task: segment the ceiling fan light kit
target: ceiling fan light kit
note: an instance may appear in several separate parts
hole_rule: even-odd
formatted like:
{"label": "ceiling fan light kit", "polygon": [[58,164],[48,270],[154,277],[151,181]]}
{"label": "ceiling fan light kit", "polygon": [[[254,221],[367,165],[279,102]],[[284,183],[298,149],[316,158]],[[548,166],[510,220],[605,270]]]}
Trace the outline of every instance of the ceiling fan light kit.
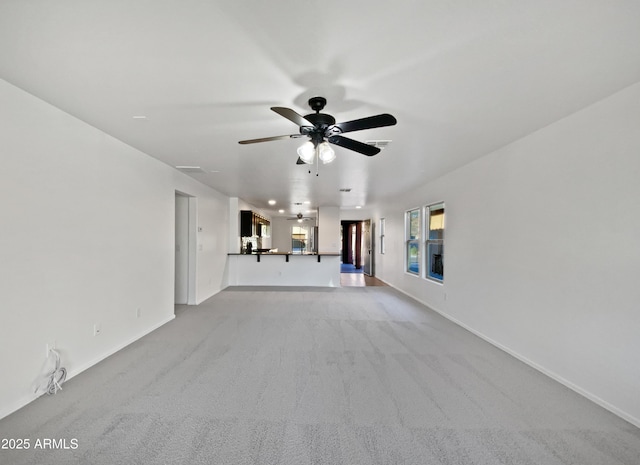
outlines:
{"label": "ceiling fan light kit", "polygon": [[318,147],[318,156],[320,160],[324,164],[332,162],[336,157],[334,150],[330,146],[328,142],[322,142]]}
{"label": "ceiling fan light kit", "polygon": [[298,155],[303,162],[308,164],[312,164],[314,160],[315,156],[316,149],[312,141],[307,141],[300,146],[297,150]]}
{"label": "ceiling fan light kit", "polygon": [[324,164],[332,162],[336,157],[335,152],[326,141],[314,146],[313,141],[307,141],[298,148],[297,151],[298,155],[303,162],[307,164],[313,164],[316,156],[317,155],[320,161]]}
{"label": "ceiling fan light kit", "polygon": [[342,133],[395,125],[397,121],[391,114],[382,114],[341,123],[337,123],[334,117],[328,114],[320,113],[326,104],[326,99],[322,97],[312,97],[308,102],[314,113],[303,116],[291,109],[283,107],[271,107],[271,110],[288,119],[299,126],[299,134],[286,135],[239,141],[240,145],[302,137],[306,136],[310,139],[297,149],[298,159],[296,164],[313,164],[316,158],[324,164],[332,162],[336,157],[335,151],[331,148],[330,144],[334,144],[370,157],[380,152],[380,148],[342,136]]}

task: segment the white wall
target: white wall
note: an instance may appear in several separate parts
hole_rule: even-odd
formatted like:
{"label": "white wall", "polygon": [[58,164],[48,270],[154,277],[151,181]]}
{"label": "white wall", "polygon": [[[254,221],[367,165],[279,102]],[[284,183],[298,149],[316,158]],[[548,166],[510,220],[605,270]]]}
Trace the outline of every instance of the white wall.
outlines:
{"label": "white wall", "polygon": [[276,248],[280,252],[290,252],[292,248],[291,233],[291,227],[294,222],[282,217],[273,217],[271,221],[272,233],[272,248]]}
{"label": "white wall", "polygon": [[241,249],[240,226],[240,216],[239,199],[236,197],[229,197],[229,210],[230,220],[228,224],[229,234],[229,247],[228,249],[229,253],[240,253]]}
{"label": "white wall", "polygon": [[341,248],[340,237],[340,211],[339,207],[322,206],[318,208],[318,251],[326,253],[339,253]]}
{"label": "white wall", "polygon": [[[640,310],[640,206],[640,83],[422,187],[393,200],[376,211],[375,220],[386,217],[386,254],[377,253],[377,276],[535,366],[640,427],[640,358]],[[445,280],[443,286],[403,273],[404,210],[440,201],[446,203]]]}
{"label": "white wall", "polygon": [[366,207],[359,209],[344,209],[340,210],[340,220],[353,221],[371,219],[372,215],[375,208],[371,207]]}
{"label": "white wall", "polygon": [[[175,190],[197,197],[198,224],[203,228],[198,237],[197,273],[197,300],[202,301],[222,288],[228,241],[228,201],[226,197],[9,84],[0,80],[0,137],[2,141],[0,257],[0,365],[7,374],[0,385],[0,418],[33,399],[32,382],[40,373],[45,357],[45,344],[55,342],[72,377],[120,348],[173,318]],[[94,323],[101,324],[101,335],[93,336]]]}

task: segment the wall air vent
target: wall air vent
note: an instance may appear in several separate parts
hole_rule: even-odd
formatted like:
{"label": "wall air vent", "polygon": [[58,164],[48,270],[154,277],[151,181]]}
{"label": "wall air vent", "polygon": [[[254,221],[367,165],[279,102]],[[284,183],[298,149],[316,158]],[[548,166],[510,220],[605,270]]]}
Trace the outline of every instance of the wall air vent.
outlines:
{"label": "wall air vent", "polygon": [[205,173],[205,171],[199,166],[175,166],[175,168],[182,172],[187,173]]}
{"label": "wall air vent", "polygon": [[368,140],[370,141],[365,141],[366,144],[376,147],[382,150],[388,145],[391,143],[391,140]]}

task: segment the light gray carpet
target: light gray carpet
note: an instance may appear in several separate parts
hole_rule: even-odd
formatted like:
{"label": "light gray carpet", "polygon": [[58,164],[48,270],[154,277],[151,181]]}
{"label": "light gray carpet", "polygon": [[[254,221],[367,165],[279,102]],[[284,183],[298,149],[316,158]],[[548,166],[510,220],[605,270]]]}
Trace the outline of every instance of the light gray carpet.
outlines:
{"label": "light gray carpet", "polygon": [[43,397],[0,422],[0,438],[61,439],[77,439],[77,450],[0,451],[1,464],[234,464],[333,464],[425,464],[636,465],[640,463],[640,430],[537,372],[389,287],[330,289],[262,289],[228,288],[197,308],[178,308],[177,319],[66,383],[61,393]]}

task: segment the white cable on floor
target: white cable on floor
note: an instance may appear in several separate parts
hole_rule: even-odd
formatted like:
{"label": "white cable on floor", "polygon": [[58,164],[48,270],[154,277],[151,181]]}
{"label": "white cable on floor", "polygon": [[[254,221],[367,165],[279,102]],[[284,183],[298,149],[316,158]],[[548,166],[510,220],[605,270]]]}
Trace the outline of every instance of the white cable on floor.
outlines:
{"label": "white cable on floor", "polygon": [[56,392],[62,389],[61,385],[63,384],[66,378],[67,371],[64,367],[60,367],[60,355],[56,350],[50,349],[48,361],[53,353],[54,359],[54,369],[43,376],[42,380],[36,388],[35,391],[36,394],[42,393],[46,393],[50,395],[58,393]]}

